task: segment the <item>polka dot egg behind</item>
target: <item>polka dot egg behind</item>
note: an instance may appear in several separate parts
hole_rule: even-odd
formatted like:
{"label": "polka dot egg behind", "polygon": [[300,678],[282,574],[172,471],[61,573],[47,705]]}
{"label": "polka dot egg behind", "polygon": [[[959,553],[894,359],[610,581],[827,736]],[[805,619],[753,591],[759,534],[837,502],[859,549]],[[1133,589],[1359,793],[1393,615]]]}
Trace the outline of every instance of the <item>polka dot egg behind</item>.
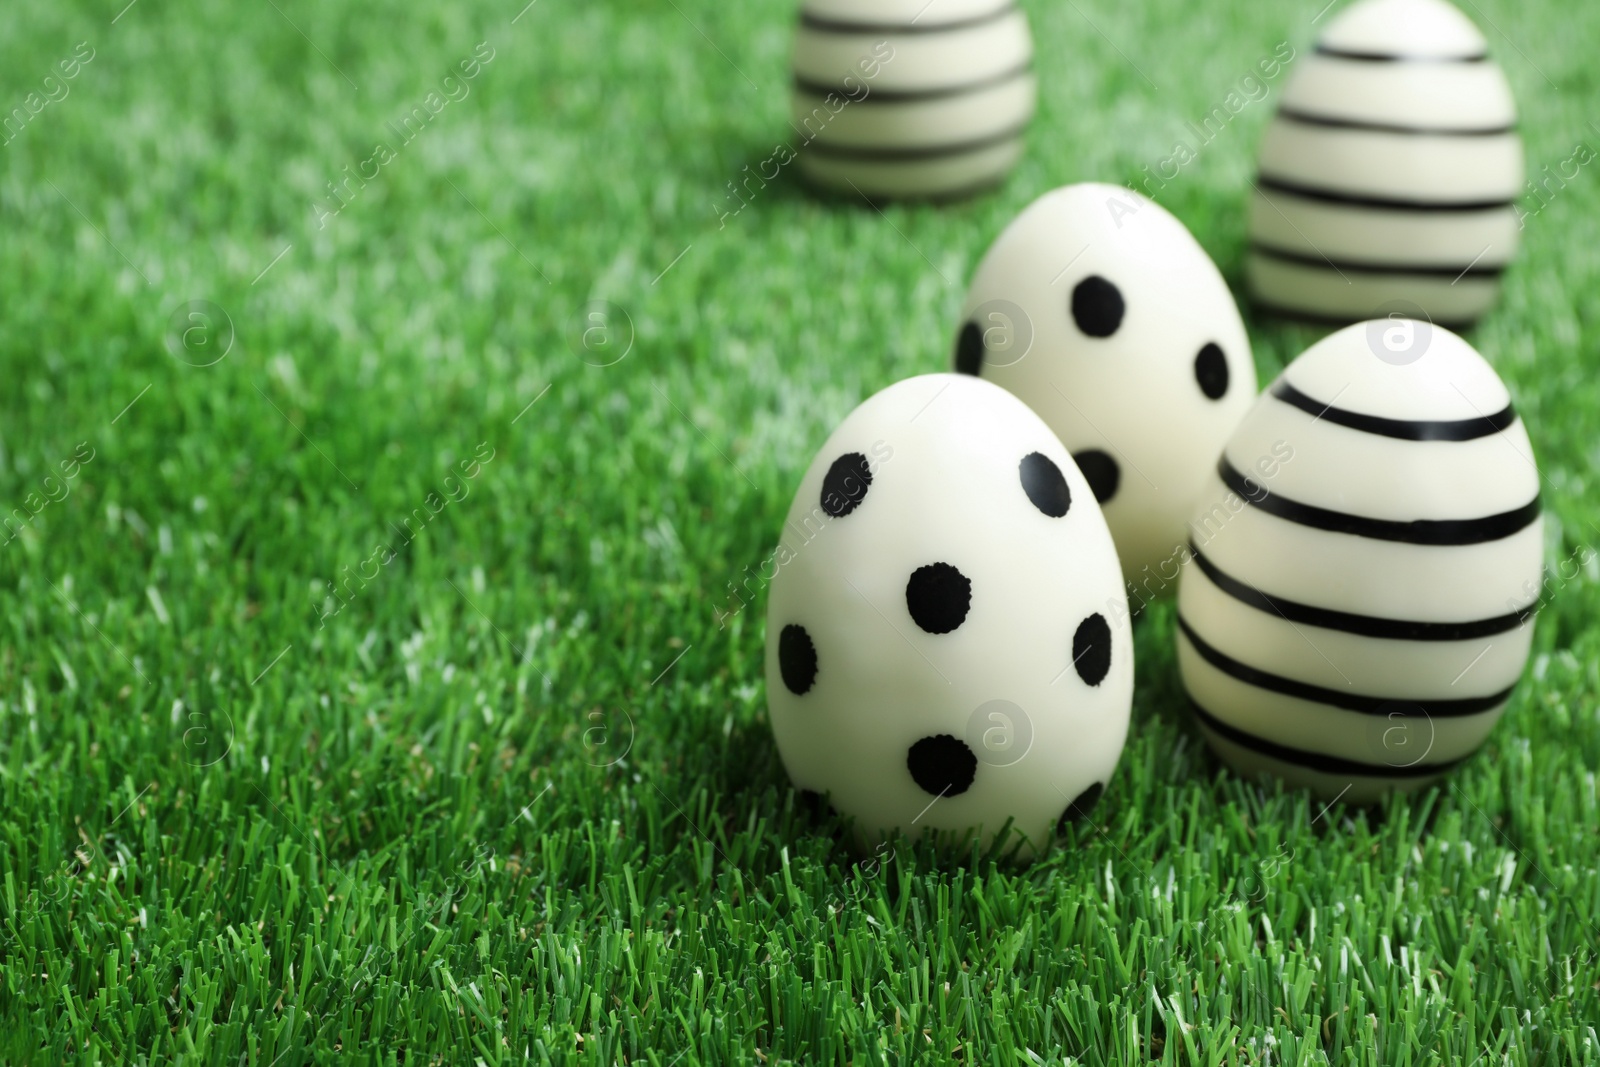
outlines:
{"label": "polka dot egg behind", "polygon": [[1069,448],[1105,512],[1133,595],[1142,602],[1174,591],[1188,516],[1220,449],[1257,394],[1250,343],[1228,286],[1206,252],[1178,219],[1150,199],[1118,186],[1084,182],[1054,190],[1035,200],[999,234],[974,273],[955,338],[953,367],[1008,389],[1036,411]]}

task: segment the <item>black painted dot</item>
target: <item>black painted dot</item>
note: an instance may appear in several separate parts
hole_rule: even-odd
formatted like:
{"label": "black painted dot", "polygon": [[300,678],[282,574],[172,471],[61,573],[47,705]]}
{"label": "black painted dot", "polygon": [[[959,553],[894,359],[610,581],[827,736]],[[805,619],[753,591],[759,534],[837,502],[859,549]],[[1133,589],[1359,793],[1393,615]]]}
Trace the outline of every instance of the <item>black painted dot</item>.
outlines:
{"label": "black painted dot", "polygon": [[1071,300],[1071,313],[1076,324],[1085,335],[1096,338],[1111,337],[1119,328],[1125,315],[1126,307],[1122,294],[1116,285],[1101,276],[1091,275],[1079,283],[1074,289]]}
{"label": "black painted dot", "polygon": [[1194,366],[1195,377],[1203,394],[1208,398],[1214,400],[1220,399],[1227,391],[1230,379],[1230,374],[1226,358],[1220,346],[1213,342],[1209,342],[1201,348],[1195,359]]}
{"label": "black painted dot", "polygon": [[910,747],[907,757],[907,766],[916,784],[927,793],[936,796],[951,797],[965,792],[972,785],[979,761],[968,745],[951,735],[942,734],[923,738]]}
{"label": "black painted dot", "polygon": [[985,351],[982,333],[977,323],[969,321],[963,327],[959,335],[955,358],[955,370],[960,373],[976,376],[981,375]]}
{"label": "black painted dot", "polygon": [[1058,821],[1057,828],[1057,835],[1065,835],[1071,825],[1084,819],[1096,805],[1103,794],[1104,788],[1102,783],[1095,783],[1081,793],[1065,810]]}
{"label": "black painted dot", "polygon": [[1066,515],[1070,506],[1070,491],[1066,480],[1061,470],[1051,459],[1035,451],[1024,457],[1020,463],[1019,472],[1022,486],[1030,501],[1044,514],[1051,517],[1062,517]]}
{"label": "black painted dot", "polygon": [[803,695],[812,687],[817,673],[818,663],[815,647],[807,631],[801,625],[789,624],[784,627],[779,636],[778,657],[781,675],[787,688],[796,695]]}
{"label": "black painted dot", "polygon": [[922,630],[934,634],[941,634],[953,631],[963,623],[970,609],[972,588],[970,580],[955,567],[946,563],[938,562],[921,567],[912,573],[906,588],[907,607],[913,619]]}
{"label": "black painted dot", "polygon": [[821,492],[821,506],[826,513],[834,517],[843,517],[855,510],[866,496],[872,480],[872,473],[866,457],[862,453],[852,452],[843,455],[836,459],[825,476]]}
{"label": "black painted dot", "polygon": [[1103,505],[1114,497],[1120,484],[1120,468],[1116,461],[1106,452],[1094,448],[1073,454],[1073,458],[1088,482],[1098,502]]}
{"label": "black painted dot", "polygon": [[1072,652],[1074,665],[1079,675],[1085,683],[1091,686],[1098,686],[1109,672],[1112,656],[1112,637],[1109,626],[1101,614],[1093,613],[1081,622],[1074,635]]}

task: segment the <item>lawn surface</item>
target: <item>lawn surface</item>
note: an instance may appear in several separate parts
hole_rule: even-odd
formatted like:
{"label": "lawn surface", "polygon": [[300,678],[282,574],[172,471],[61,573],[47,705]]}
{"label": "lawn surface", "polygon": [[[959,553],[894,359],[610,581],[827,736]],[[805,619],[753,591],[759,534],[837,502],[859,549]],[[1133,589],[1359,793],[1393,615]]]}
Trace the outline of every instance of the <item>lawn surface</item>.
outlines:
{"label": "lawn surface", "polygon": [[[55,94],[0,151],[0,507],[39,512],[0,552],[0,1062],[211,1063],[1053,1063],[1600,1063],[1599,574],[1562,563],[1598,544],[1600,171],[1590,164],[1529,221],[1502,308],[1472,337],[1508,381],[1542,464],[1552,583],[1526,680],[1484,751],[1439,789],[1363,813],[1244,783],[1220,769],[1183,713],[1168,606],[1140,625],[1134,731],[1098,821],[1036,866],[944,862],[904,846],[883,866],[861,865],[790,792],[764,718],[762,601],[739,610],[727,589],[769,556],[796,482],[830,428],[864,397],[901,377],[942,368],[967,277],[1004,221],[1052,185],[1136,178],[1285,40],[1304,50],[1320,3],[1027,1],[1040,55],[1041,113],[1024,164],[999,194],[947,208],[870,208],[808,197],[789,170],[736,215],[727,186],[784,140],[791,8],[779,3],[476,0],[438,4],[107,1],[0,9],[0,109]],[[1519,97],[1531,171],[1600,145],[1600,6],[1555,0],[1471,0]],[[1253,103],[1160,194],[1239,285],[1245,180],[1271,101]],[[1321,334],[1315,328],[1251,319],[1262,381]],[[396,126],[437,91],[442,102],[407,142]],[[71,80],[43,81],[78,56]]]}

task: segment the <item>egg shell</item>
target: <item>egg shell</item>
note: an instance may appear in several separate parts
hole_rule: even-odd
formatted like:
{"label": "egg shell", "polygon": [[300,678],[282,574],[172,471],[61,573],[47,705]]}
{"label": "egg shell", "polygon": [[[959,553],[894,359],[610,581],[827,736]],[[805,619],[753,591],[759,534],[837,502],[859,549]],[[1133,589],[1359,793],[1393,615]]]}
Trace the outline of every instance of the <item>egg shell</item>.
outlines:
{"label": "egg shell", "polygon": [[[1007,226],[984,256],[969,287],[955,344],[954,366],[1010,390],[1034,409],[1066,444],[1095,487],[1136,601],[1172,595],[1188,521],[1221,448],[1256,395],[1256,377],[1248,336],[1228,287],[1206,252],[1178,219],[1155,202],[1125,187],[1083,182],[1053,190],[1033,202]],[[1107,301],[1120,309],[1114,321],[1079,321],[1081,315],[1103,315]]]}
{"label": "egg shell", "polygon": [[[1131,627],[1113,543],[1088,486],[1059,441],[1025,405],[998,387],[961,375],[928,375],[896,383],[865,401],[831,435],[803,477],[783,530],[767,613],[766,673],[770,719],[782,760],[797,788],[821,794],[854,824],[864,848],[896,830],[915,835],[927,830],[993,841],[1010,819],[1027,856],[1045,849],[1069,808],[1086,809],[1106,788],[1125,741],[1134,678]],[[966,599],[928,600],[928,577],[943,574],[943,593],[966,581]]]}
{"label": "egg shell", "polygon": [[1519,244],[1519,224],[1513,203],[1524,187],[1525,165],[1510,88],[1478,28],[1447,0],[1360,0],[1333,19],[1285,84],[1278,110],[1263,136],[1250,213],[1251,246],[1245,273],[1259,304],[1295,315],[1344,323],[1398,312],[1462,327],[1478,319],[1498,298],[1500,281]]}
{"label": "egg shell", "polygon": [[1542,555],[1539,477],[1526,431],[1493,367],[1457,335],[1425,323],[1382,321],[1351,326],[1318,343],[1294,361],[1251,409],[1229,441],[1194,520],[1178,596],[1178,662],[1202,731],[1223,760],[1247,775],[1269,773],[1328,797],[1363,803],[1428,784],[1473,754],[1500,717],[1529,655]]}
{"label": "egg shell", "polygon": [[1025,15],[1011,0],[936,0],[932,2],[810,0],[802,6],[793,55],[795,80],[791,114],[801,170],[814,184],[851,195],[872,198],[948,198],[970,194],[1001,181],[1021,156],[1024,132],[1036,108],[1036,86],[1032,68],[1032,43]]}

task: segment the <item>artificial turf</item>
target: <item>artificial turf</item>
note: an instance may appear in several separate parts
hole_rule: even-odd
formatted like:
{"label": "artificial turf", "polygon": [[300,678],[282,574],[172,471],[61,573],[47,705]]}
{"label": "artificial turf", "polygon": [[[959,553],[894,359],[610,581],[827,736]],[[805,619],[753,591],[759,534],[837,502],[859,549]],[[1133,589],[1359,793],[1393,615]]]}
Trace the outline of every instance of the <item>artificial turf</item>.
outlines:
{"label": "artificial turf", "polygon": [[[808,196],[790,168],[743,204],[728,189],[785,143],[790,5],[552,0],[431,4],[113,1],[0,8],[0,109],[30,108],[0,152],[0,509],[25,509],[0,551],[0,1063],[944,1063],[1559,1064],[1600,1062],[1600,843],[1596,488],[1600,173],[1586,164],[1530,216],[1502,306],[1472,336],[1509,383],[1542,467],[1551,574],[1528,675],[1483,752],[1437,789],[1362,811],[1246,783],[1218,767],[1182,710],[1167,605],[1140,623],[1133,733],[1093,825],[1032,866],[939,857],[909,844],[864,864],[790,791],[764,719],[762,599],[730,595],[770,553],[796,481],[830,428],[864,397],[901,377],[943,368],[969,271],[1004,222],[1048,187],[1078,180],[1136,181],[1284,42],[1304,51],[1322,2],[1025,0],[1038,46],[1042,106],[1025,161],[1002,191],[964,204],[875,208]],[[1532,172],[1598,145],[1600,7],[1553,0],[1467,0],[1518,92]],[[1245,183],[1271,100],[1252,102],[1157,196],[1196,232],[1238,290]],[[1251,316],[1263,381],[1322,332]]]}

